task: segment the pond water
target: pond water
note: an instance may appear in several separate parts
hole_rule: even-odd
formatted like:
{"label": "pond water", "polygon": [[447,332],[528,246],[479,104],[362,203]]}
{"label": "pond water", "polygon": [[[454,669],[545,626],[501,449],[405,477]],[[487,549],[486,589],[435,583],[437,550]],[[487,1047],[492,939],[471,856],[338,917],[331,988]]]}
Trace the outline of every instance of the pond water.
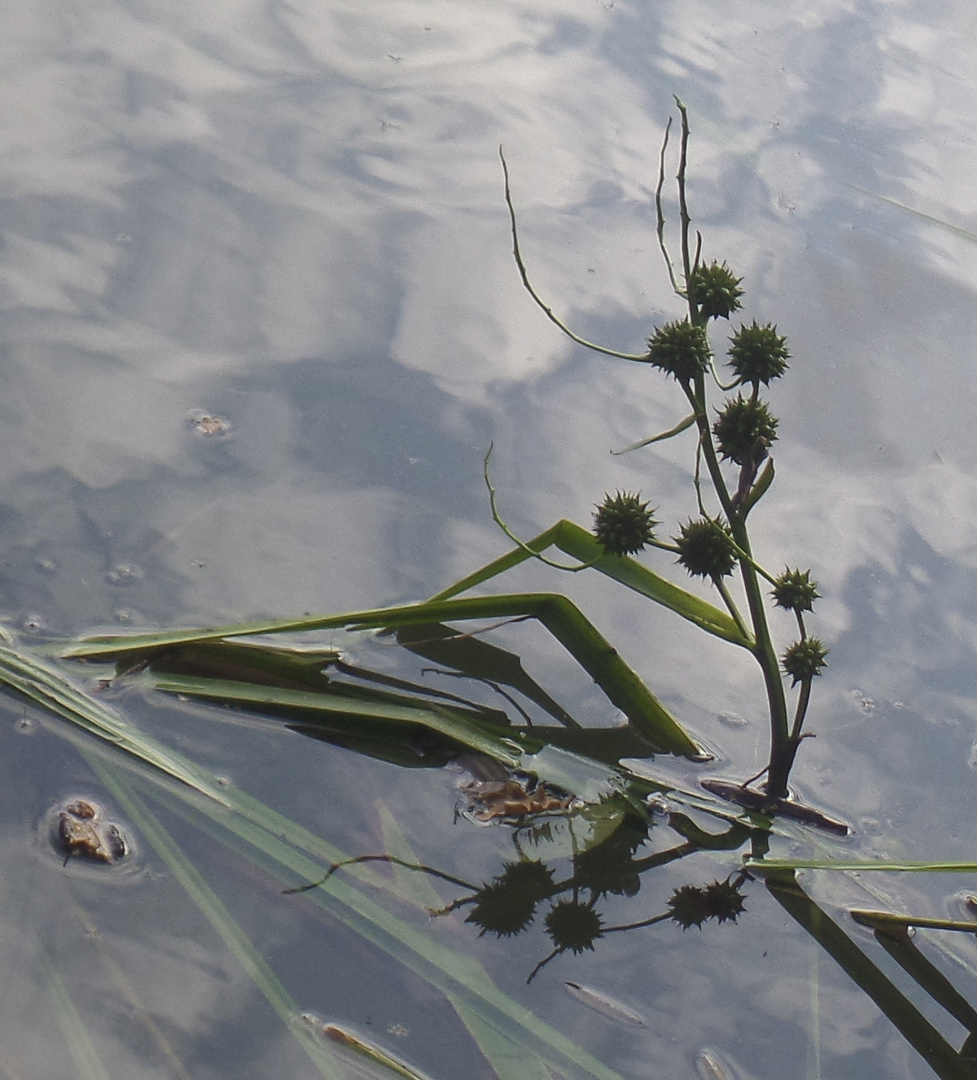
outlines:
{"label": "pond water", "polygon": [[[575,346],[530,301],[514,264],[497,147],[504,145],[529,273],[545,299],[584,338],[636,353],[656,326],[683,315],[657,250],[654,201],[662,134],[678,94],[690,112],[689,198],[706,259],[727,260],[744,282],[744,315],[788,335],[792,369],[769,393],[780,422],[776,484],[751,519],[756,552],[773,569],[810,566],[823,594],[809,625],[832,648],[794,774],[798,794],[855,827],[843,846],[793,828],[776,853],[972,861],[977,728],[977,479],[971,326],[977,280],[977,30],[969,4],[814,0],[799,11],[749,1],[642,4],[641,0],[454,0],[193,5],[152,0],[41,0],[4,6],[1,104],[0,614],[27,650],[88,631],[213,625],[421,601],[508,549],[489,511],[481,464],[490,443],[501,514],[527,539],[564,516],[587,526],[604,491],[641,490],[670,531],[695,512],[688,436],[618,457],[609,453],[681,420],[680,392],[656,372]],[[299,736],[274,719],[151,694],[134,682],[102,697],[144,731],[284,817],[266,832],[308,829],[329,847],[284,869],[235,830],[242,808],[215,813],[101,751],[64,722],[10,694],[0,702],[7,815],[2,848],[0,1071],[5,1077],[221,1077],[397,1075],[321,1031],[330,1024],[375,1043],[429,1077],[780,1078],[964,1076],[911,1041],[761,880],[744,883],[746,913],[684,930],[673,920],[614,934],[534,969],[554,948],[540,919],[521,936],[479,935],[468,906],[432,920],[426,912],[500,876],[517,855],[512,828],[459,815],[464,774],[455,767],[408,767]],[[515,569],[499,588],[562,591],[573,598],[715,760],[656,759],[651,771],[688,790],[706,773],[742,781],[767,761],[762,682],[749,658],[595,575],[564,575],[536,564]],[[843,875],[807,871],[800,882],[955,1051],[965,1042],[969,1013],[917,985],[848,914],[853,906],[931,918],[962,917],[967,875]],[[681,836],[633,841],[658,866],[601,901],[606,928],[662,915],[677,889],[734,875],[743,849],[666,857]],[[617,711],[541,628],[519,623],[496,637],[571,714],[598,728],[617,723]],[[63,859],[51,843],[58,808],[84,796],[127,833],[128,854],[114,866]],[[389,641],[326,634],[352,664],[467,695],[457,680],[419,671]],[[282,896],[336,857],[398,851],[458,881],[376,867],[350,868],[335,889]],[[977,1000],[973,939],[924,941],[962,997]],[[539,850],[565,878],[571,843],[556,825]],[[686,585],[668,555],[646,561]]]}

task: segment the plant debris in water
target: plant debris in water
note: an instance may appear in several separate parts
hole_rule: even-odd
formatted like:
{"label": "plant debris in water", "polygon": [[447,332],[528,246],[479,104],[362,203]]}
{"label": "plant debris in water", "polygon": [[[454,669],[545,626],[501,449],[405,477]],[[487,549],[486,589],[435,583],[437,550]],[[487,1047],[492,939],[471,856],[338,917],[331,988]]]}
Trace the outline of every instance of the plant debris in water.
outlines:
{"label": "plant debris in water", "polygon": [[65,865],[72,856],[96,863],[113,864],[125,858],[129,850],[123,831],[117,823],[106,820],[100,807],[92,801],[80,798],[72,801],[56,811],[55,843],[63,855]]}

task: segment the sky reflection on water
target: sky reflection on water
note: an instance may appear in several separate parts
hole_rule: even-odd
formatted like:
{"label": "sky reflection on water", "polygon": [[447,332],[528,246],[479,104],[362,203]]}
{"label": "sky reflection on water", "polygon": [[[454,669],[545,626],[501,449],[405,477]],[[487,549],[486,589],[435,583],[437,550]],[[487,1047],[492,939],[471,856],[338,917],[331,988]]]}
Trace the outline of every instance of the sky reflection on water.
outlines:
{"label": "sky reflection on water", "polygon": [[[777,485],[755,518],[756,546],[773,564],[811,565],[825,595],[814,630],[834,646],[797,776],[802,788],[846,816],[888,823],[915,855],[931,852],[935,828],[947,857],[972,857],[968,832],[951,823],[970,815],[977,659],[977,497],[971,326],[977,267],[975,187],[977,84],[971,8],[962,2],[869,5],[822,0],[795,11],[749,1],[647,4],[634,0],[414,3],[52,3],[4,7],[0,180],[3,399],[0,403],[0,581],[5,615],[20,623],[36,614],[57,634],[113,622],[164,624],[366,606],[424,597],[503,550],[481,483],[481,460],[491,439],[503,514],[527,537],[563,515],[585,523],[604,490],[641,488],[670,525],[690,515],[688,439],[620,458],[607,453],[680,419],[678,394],[642,367],[582,353],[530,304],[512,262],[497,150],[504,143],[530,276],[555,308],[583,336],[629,352],[682,310],[659,261],[652,200],[662,131],[676,92],[688,103],[693,131],[690,195],[706,258],[726,258],[745,279],[745,319],[774,320],[791,341],[792,371],[770,396],[781,420]],[[588,580],[562,581],[663,696],[744,775],[764,756],[757,678],[724,650]],[[676,1013],[708,1003],[718,1031],[730,1027],[701,971],[669,1003]],[[837,1052],[855,1051],[871,1021],[839,996]],[[202,439],[187,421],[194,409],[230,418],[227,439]],[[805,989],[768,986],[768,1016]],[[540,645],[541,671],[558,678],[564,660]],[[754,722],[733,732],[715,719],[726,711]]]}

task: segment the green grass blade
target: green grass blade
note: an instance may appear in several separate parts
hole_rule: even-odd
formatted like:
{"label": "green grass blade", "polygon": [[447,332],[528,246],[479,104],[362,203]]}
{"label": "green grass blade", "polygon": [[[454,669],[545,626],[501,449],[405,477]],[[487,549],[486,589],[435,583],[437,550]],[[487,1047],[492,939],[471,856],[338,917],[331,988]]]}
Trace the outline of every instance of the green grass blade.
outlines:
{"label": "green grass blade", "polygon": [[571,521],[564,520],[559,523],[556,544],[563,552],[583,561],[593,563],[592,569],[614,580],[635,592],[665,607],[717,637],[750,649],[753,643],[745,637],[729,614],[653,572],[641,563],[628,556],[607,556],[594,535]]}
{"label": "green grass blade", "polygon": [[890,197],[883,196],[852,183],[843,181],[850,188],[877,200],[888,204],[906,212],[920,219],[937,225],[971,242],[977,242],[977,235],[937,217],[915,209]]}
{"label": "green grass blade", "polygon": [[472,749],[492,757],[513,768],[520,762],[523,748],[510,738],[497,735],[477,725],[471,717],[465,717],[439,706],[409,706],[331,693],[318,693],[223,679],[211,680],[185,676],[160,674],[152,676],[155,688],[163,692],[249,706],[262,706],[327,714],[336,713],[347,715],[354,713],[365,721],[382,720],[421,725]]}
{"label": "green grass blade", "polygon": [[346,1072],[339,1064],[297,1020],[300,1015],[298,1008],[278,978],[266,963],[223,903],[120,772],[89,754],[89,763],[141,835],[153,849],[209,922],[276,1013],[289,1027],[312,1061],[327,1080],[345,1080]]}
{"label": "green grass blade", "polygon": [[80,1080],[112,1080],[101,1061],[90,1033],[76,1008],[60,975],[42,944],[39,956],[43,979],[57,1017],[65,1045],[71,1057]]}
{"label": "green grass blade", "polygon": [[[443,943],[428,932],[397,918],[351,882],[358,874],[334,874],[325,885],[303,895],[303,902],[315,903],[442,992],[457,996],[487,1024],[505,1032],[526,1054],[534,1055],[571,1080],[622,1080],[621,1076],[497,989],[476,959]],[[227,795],[236,813],[227,814],[190,800],[180,788],[162,789],[155,793],[161,802],[266,870],[284,884],[306,883],[321,878],[324,866],[345,860],[345,853],[237,789],[229,789]]]}
{"label": "green grass blade", "polygon": [[747,869],[761,871],[779,871],[801,869],[820,869],[838,871],[928,872],[953,873],[977,873],[977,862],[876,860],[842,859],[746,859],[743,864]]}
{"label": "green grass blade", "polygon": [[932,929],[977,934],[977,922],[971,921],[897,915],[888,912],[858,909],[849,909],[849,913],[856,922],[874,930],[887,931],[907,932],[913,929]]}
{"label": "green grass blade", "polygon": [[537,619],[566,649],[645,738],[663,752],[695,757],[702,751],[615,650],[568,598],[553,593],[529,593],[453,599],[275,623],[251,623],[217,629],[176,631],[159,634],[84,638],[62,649],[62,657],[105,659],[121,656],[131,658],[173,645],[236,638],[251,634],[334,628],[379,629],[469,619],[504,619],[529,616]]}
{"label": "green grass blade", "polygon": [[41,706],[125,753],[154,767],[218,802],[224,802],[220,790],[193,765],[168,751],[160,743],[139,731],[97,699],[75,687],[65,674],[53,666],[9,645],[0,645],[0,681]]}
{"label": "green grass blade", "polygon": [[438,602],[449,599],[478,586],[531,558],[530,551],[540,553],[554,546],[582,563],[670,610],[717,636],[738,645],[749,648],[753,643],[745,638],[733,619],[724,611],[661,577],[629,556],[606,556],[595,535],[565,518],[525,544],[525,548],[517,547],[434,596],[429,602]]}

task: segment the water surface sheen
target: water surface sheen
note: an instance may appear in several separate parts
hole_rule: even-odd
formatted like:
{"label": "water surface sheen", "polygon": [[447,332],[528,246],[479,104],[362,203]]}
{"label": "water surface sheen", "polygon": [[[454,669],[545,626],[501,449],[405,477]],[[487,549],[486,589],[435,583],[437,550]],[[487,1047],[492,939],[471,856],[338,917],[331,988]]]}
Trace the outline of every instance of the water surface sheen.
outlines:
{"label": "water surface sheen", "polygon": [[[497,148],[504,143],[526,259],[537,287],[580,335],[634,353],[657,325],[683,315],[657,252],[653,198],[661,136],[676,93],[688,104],[692,133],[689,198],[706,259],[728,259],[746,289],[744,315],[789,335],[791,372],[769,395],[780,422],[776,484],[752,520],[758,556],[773,570],[810,565],[823,595],[811,626],[832,648],[796,773],[798,792],[855,824],[849,853],[972,860],[977,622],[977,496],[971,323],[977,279],[977,64],[970,7],[960,1],[867,5],[825,0],[777,9],[755,0],[469,0],[188,4],[185,0],[33,0],[0,12],[0,283],[0,615],[30,644],[100,626],[160,627],[374,607],[427,597],[507,548],[491,519],[480,469],[489,442],[504,516],[526,538],[565,516],[586,525],[604,490],[641,490],[670,531],[693,514],[691,436],[616,458],[609,453],[682,419],[678,390],[645,366],[590,354],[560,335],[521,289],[512,257]],[[8,987],[0,1034],[10,1075],[71,1076],[90,1052],[109,1076],[346,1076],[294,1018],[307,1012],[433,1077],[466,1080],[493,1075],[475,1043],[486,1034],[410,950],[282,888],[253,853],[236,851],[164,799],[150,808],[296,1005],[286,1016],[200,896],[191,896],[60,723],[9,698],[0,715],[8,815],[0,855],[7,891],[0,956]],[[902,1077],[933,1075],[882,1014],[757,881],[745,884],[745,914],[684,931],[672,920],[613,935],[529,973],[553,949],[540,919],[520,937],[478,936],[465,907],[431,922],[424,908],[457,900],[465,889],[407,874],[399,901],[362,886],[409,929],[466,958],[614,1077]],[[113,689],[110,703],[157,737],[352,855],[389,849],[391,816],[417,857],[466,883],[490,883],[516,855],[510,826],[459,816],[459,775],[439,768],[405,769],[302,738],[273,722],[143,695]],[[567,591],[691,730],[720,754],[711,771],[742,779],[765,762],[762,686],[750,661],[599,580],[534,567],[513,573],[511,588]],[[111,868],[62,866],[35,827],[50,807],[80,796],[95,799],[134,836],[141,874],[114,888]],[[846,904],[948,917],[965,877],[872,878],[873,897],[849,880],[808,873],[802,881],[883,967],[882,951],[847,919]],[[724,879],[740,866],[735,850],[678,859],[601,899],[606,927],[651,919],[680,886]],[[616,722],[615,711],[542,631],[519,625],[504,640],[566,709],[598,725]],[[355,662],[406,674],[391,642],[351,641],[330,637]],[[512,1050],[509,1076],[545,1080],[532,1054]],[[973,999],[972,956],[960,946],[955,985]],[[661,762],[670,780],[692,787],[700,766]],[[554,828],[556,878],[567,871],[570,838]],[[937,1028],[957,1048],[963,1031],[927,1002]],[[566,984],[587,988],[602,1010],[566,993]],[[912,982],[887,960],[890,977],[912,997]],[[618,1000],[646,1022],[615,1022]],[[660,552],[648,564],[680,574]]]}

